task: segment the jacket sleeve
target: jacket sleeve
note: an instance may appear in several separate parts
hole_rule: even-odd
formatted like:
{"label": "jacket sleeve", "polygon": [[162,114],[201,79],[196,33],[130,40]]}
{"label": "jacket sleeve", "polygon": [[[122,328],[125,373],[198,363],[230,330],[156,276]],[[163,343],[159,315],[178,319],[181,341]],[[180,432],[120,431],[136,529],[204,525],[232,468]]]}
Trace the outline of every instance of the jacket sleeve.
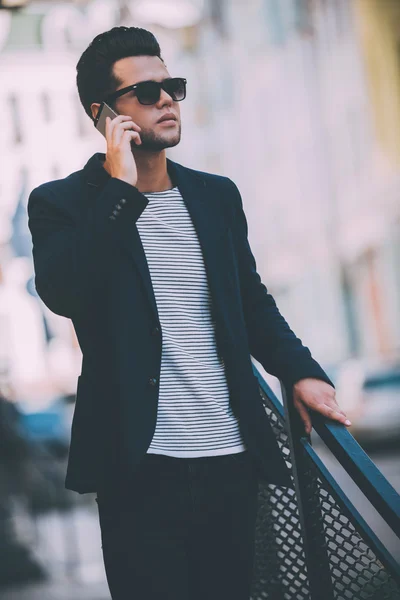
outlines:
{"label": "jacket sleeve", "polygon": [[[76,217],[65,210],[57,200],[57,192],[50,188],[49,184],[43,184],[32,191],[28,200],[28,224],[32,238],[36,290],[43,301],[52,312],[70,318],[77,316],[94,306],[102,285],[106,285],[109,252],[113,239],[111,228],[118,227],[122,219],[137,220],[148,203],[147,198],[139,192],[137,188],[117,178],[110,178],[102,190],[95,199],[82,198],[82,207]],[[115,209],[118,204],[117,216],[110,217]]]}
{"label": "jacket sleeve", "polygon": [[251,355],[262,364],[265,370],[278,378],[289,387],[301,379],[310,377],[320,379],[334,387],[334,385],[320,365],[313,358],[310,351],[294,333],[284,318],[280,313],[274,299],[262,282],[256,267],[256,262],[251,250],[248,240],[248,226],[240,193],[235,183],[229,180],[232,186],[233,202],[233,227],[236,253],[238,261],[239,277],[243,308]]}

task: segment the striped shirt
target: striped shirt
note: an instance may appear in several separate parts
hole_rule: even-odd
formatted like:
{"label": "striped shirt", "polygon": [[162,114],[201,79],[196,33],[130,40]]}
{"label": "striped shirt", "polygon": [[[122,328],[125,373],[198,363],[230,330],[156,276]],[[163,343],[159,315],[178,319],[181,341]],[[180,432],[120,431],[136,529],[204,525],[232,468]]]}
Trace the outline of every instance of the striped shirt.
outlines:
{"label": "striped shirt", "polygon": [[148,264],[162,331],[162,355],[156,428],[148,452],[179,457],[193,457],[218,455],[242,452],[246,449],[239,428],[239,424],[230,407],[224,361],[218,354],[211,308],[211,300],[201,248],[189,212],[177,186],[166,191],[144,194],[149,201],[136,223]]}

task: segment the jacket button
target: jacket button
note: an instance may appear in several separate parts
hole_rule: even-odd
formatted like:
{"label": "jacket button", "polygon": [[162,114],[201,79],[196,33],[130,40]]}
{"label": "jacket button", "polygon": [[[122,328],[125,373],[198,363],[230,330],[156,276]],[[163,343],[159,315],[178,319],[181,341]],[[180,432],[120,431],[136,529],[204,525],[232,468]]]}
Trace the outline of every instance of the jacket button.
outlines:
{"label": "jacket button", "polygon": [[157,383],[157,378],[153,377],[149,379],[149,383],[150,385],[155,386]]}
{"label": "jacket button", "polygon": [[160,330],[159,327],[155,326],[157,327],[154,327],[151,333],[152,335],[156,335],[158,334]]}

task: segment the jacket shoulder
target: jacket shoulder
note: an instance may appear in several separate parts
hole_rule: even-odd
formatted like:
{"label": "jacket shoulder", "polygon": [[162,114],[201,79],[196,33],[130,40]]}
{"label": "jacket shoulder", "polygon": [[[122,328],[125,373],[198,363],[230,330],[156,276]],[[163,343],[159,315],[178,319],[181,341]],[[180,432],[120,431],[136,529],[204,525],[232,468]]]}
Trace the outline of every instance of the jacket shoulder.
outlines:
{"label": "jacket shoulder", "polygon": [[229,177],[222,175],[208,172],[194,169],[181,165],[178,166],[184,169],[191,174],[201,178],[208,184],[215,185],[231,185],[232,183]]}
{"label": "jacket shoulder", "polygon": [[66,177],[45,182],[34,188],[30,193],[28,201],[28,209],[35,201],[38,198],[57,206],[60,209],[72,215],[76,215],[81,204],[81,198],[84,191],[83,172],[83,168],[70,174]]}

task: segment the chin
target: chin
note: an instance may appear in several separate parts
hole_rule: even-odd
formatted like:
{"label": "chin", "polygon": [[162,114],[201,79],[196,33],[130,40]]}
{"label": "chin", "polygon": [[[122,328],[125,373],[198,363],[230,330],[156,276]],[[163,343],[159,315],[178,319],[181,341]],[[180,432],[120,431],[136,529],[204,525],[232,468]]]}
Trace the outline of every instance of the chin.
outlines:
{"label": "chin", "polygon": [[131,148],[135,150],[152,151],[154,152],[161,151],[167,148],[173,147],[179,144],[181,140],[180,135],[170,140],[160,139],[143,142],[142,144],[138,146],[133,142],[131,142]]}
{"label": "chin", "polygon": [[181,140],[180,135],[179,137],[167,143],[165,147],[168,148],[168,147],[172,147],[177,146],[180,142]]}

